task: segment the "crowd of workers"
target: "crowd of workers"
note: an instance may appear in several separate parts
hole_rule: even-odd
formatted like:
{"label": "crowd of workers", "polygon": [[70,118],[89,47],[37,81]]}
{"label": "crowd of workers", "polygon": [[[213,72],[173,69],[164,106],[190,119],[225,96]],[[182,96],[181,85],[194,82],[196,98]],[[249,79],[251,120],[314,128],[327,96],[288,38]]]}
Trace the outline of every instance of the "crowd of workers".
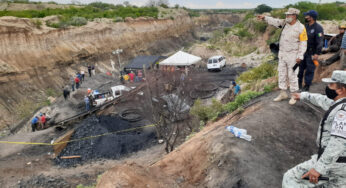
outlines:
{"label": "crowd of workers", "polygon": [[143,79],[143,75],[142,70],[138,70],[136,71],[132,71],[127,74],[122,72],[121,71],[120,80],[122,84],[125,84],[129,82],[133,83],[134,82],[141,82]]}

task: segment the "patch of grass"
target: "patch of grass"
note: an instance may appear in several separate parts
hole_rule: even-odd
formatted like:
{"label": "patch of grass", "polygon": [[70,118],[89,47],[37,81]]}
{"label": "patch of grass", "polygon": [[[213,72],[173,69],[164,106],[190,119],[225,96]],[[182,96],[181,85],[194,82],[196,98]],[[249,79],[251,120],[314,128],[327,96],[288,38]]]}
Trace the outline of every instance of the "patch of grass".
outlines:
{"label": "patch of grass", "polygon": [[20,103],[16,106],[15,110],[16,114],[22,119],[26,118],[32,115],[33,112],[41,106],[41,104],[40,103],[36,103],[33,101],[28,99],[24,99],[19,102]]}
{"label": "patch of grass", "polygon": [[35,25],[36,28],[41,29],[42,23],[42,21],[38,19],[34,19],[30,21]]}
{"label": "patch of grass", "polygon": [[254,29],[256,32],[264,33],[266,31],[267,25],[265,22],[254,21],[253,23]]}
{"label": "patch of grass", "polygon": [[281,29],[272,28],[272,30],[271,30],[269,39],[265,42],[269,45],[272,43],[279,41],[280,33],[281,33]]}
{"label": "patch of grass", "polygon": [[214,31],[213,34],[212,38],[208,41],[211,43],[215,43],[214,44],[220,41],[224,36],[224,35],[223,31],[217,30],[218,31]]}
{"label": "patch of grass", "polygon": [[265,93],[263,92],[248,91],[246,92],[239,94],[241,95],[236,96],[235,100],[232,102],[230,102],[225,105],[225,109],[229,112],[232,112],[236,110],[243,105],[248,102],[252,99]]}
{"label": "patch of grass", "polygon": [[200,11],[196,10],[188,9],[184,9],[188,11],[188,15],[191,17],[200,17]]}
{"label": "patch of grass", "polygon": [[190,115],[191,114],[198,117],[201,121],[206,122],[210,120],[215,120],[218,116],[220,113],[224,111],[224,106],[220,103],[222,102],[215,100],[217,99],[212,99],[212,104],[209,106],[207,106],[203,105],[201,100],[199,99],[197,99],[194,104],[190,111]]}
{"label": "patch of grass", "polygon": [[227,34],[231,31],[231,28],[224,28],[223,30],[224,34],[228,35]]}
{"label": "patch of grass", "polygon": [[238,77],[237,81],[241,83],[251,83],[256,81],[265,79],[271,77],[275,76],[277,73],[277,65],[273,63],[272,63],[264,62],[266,63],[262,63],[261,65],[243,73]]}
{"label": "patch of grass", "polygon": [[124,22],[124,19],[121,17],[117,17],[113,19],[113,22]]}
{"label": "patch of grass", "polygon": [[45,90],[45,94],[49,97],[52,96],[50,97],[55,97],[59,96],[58,92],[54,89],[53,88],[49,88]]}
{"label": "patch of grass", "polygon": [[76,17],[72,17],[70,21],[68,23],[71,25],[75,26],[79,26],[86,25],[88,21],[83,17],[78,17],[74,16]]}
{"label": "patch of grass", "polygon": [[249,39],[253,38],[254,35],[252,33],[251,34],[247,28],[244,28],[240,29],[234,34],[240,37],[242,39],[247,38],[245,39]]}
{"label": "patch of grass", "polygon": [[247,13],[244,19],[244,21],[251,19],[255,17],[253,12],[252,11],[248,13]]}
{"label": "patch of grass", "polygon": [[68,8],[63,8],[51,9],[49,8],[41,10],[31,10],[13,11],[9,11],[5,10],[0,12],[0,17],[5,16],[11,16],[25,18],[42,18],[48,16],[54,15],[58,15],[62,18],[60,23],[50,23],[46,25],[58,28],[66,27],[66,25],[73,25],[78,26],[85,25],[88,20],[92,20],[95,18],[108,18],[113,19],[117,17],[125,18],[130,17],[135,18],[143,16],[157,18],[159,12],[158,8],[154,7],[138,7],[130,6],[126,7],[119,5],[116,6],[112,4],[103,3],[99,2],[95,2],[83,7],[79,8],[72,6]]}
{"label": "patch of grass", "polygon": [[[302,2],[298,2],[295,4],[290,4],[284,8],[293,7],[298,9],[302,12],[306,12],[309,10],[316,10],[318,13],[318,19],[321,20],[344,20],[346,16],[346,8],[345,3],[340,2],[326,3],[321,4],[309,2],[307,1],[300,1]],[[300,13],[299,18],[300,21],[304,21],[304,15]]]}

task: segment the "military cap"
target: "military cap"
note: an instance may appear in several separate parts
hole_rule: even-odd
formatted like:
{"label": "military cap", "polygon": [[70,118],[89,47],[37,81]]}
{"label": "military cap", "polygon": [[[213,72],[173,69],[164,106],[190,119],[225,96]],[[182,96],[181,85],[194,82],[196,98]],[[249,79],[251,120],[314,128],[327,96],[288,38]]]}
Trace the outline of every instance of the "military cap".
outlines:
{"label": "military cap", "polygon": [[323,78],[322,81],[326,83],[339,83],[346,84],[346,71],[339,70],[335,70],[334,72],[333,70],[332,77],[330,78]]}
{"label": "military cap", "polygon": [[287,12],[284,13],[287,14],[292,14],[299,15],[300,14],[300,10],[299,10],[295,8],[289,8]]}

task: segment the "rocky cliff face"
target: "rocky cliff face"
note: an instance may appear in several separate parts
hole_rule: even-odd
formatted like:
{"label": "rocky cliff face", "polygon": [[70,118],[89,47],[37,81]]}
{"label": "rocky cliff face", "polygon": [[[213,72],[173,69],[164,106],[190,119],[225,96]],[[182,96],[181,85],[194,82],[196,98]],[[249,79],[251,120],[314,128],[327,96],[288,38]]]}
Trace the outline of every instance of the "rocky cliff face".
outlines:
{"label": "rocky cliff face", "polygon": [[122,61],[127,60],[134,56],[147,54],[154,55],[165,53],[181,48],[186,41],[193,41],[193,35],[196,28],[206,27],[212,25],[216,25],[226,20],[235,23],[240,21],[241,16],[237,15],[207,15],[196,18],[191,18],[186,15],[181,15],[173,19],[163,19],[159,20],[140,18],[135,20],[129,19],[125,22],[114,23],[110,20],[99,20],[96,22],[89,22],[86,26],[63,29],[57,29],[46,27],[44,23],[39,29],[30,19],[25,19],[10,17],[4,17],[0,18],[0,123],[0,129],[7,125],[12,125],[19,121],[31,112],[29,111],[40,105],[39,103],[47,99],[47,89],[58,91],[60,92],[61,88],[68,83],[68,77],[87,65],[87,63],[96,65],[96,71],[103,72],[111,69],[110,58],[116,62],[117,58],[111,54],[112,51],[119,48],[123,49],[121,56]]}

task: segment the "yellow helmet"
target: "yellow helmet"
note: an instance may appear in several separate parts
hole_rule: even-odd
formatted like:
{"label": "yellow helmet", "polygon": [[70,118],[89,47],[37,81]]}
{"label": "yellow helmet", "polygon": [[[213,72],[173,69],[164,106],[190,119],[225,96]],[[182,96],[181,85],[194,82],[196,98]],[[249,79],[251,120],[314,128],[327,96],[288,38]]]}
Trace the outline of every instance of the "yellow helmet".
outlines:
{"label": "yellow helmet", "polygon": [[339,29],[346,29],[346,25],[341,25],[340,24]]}

